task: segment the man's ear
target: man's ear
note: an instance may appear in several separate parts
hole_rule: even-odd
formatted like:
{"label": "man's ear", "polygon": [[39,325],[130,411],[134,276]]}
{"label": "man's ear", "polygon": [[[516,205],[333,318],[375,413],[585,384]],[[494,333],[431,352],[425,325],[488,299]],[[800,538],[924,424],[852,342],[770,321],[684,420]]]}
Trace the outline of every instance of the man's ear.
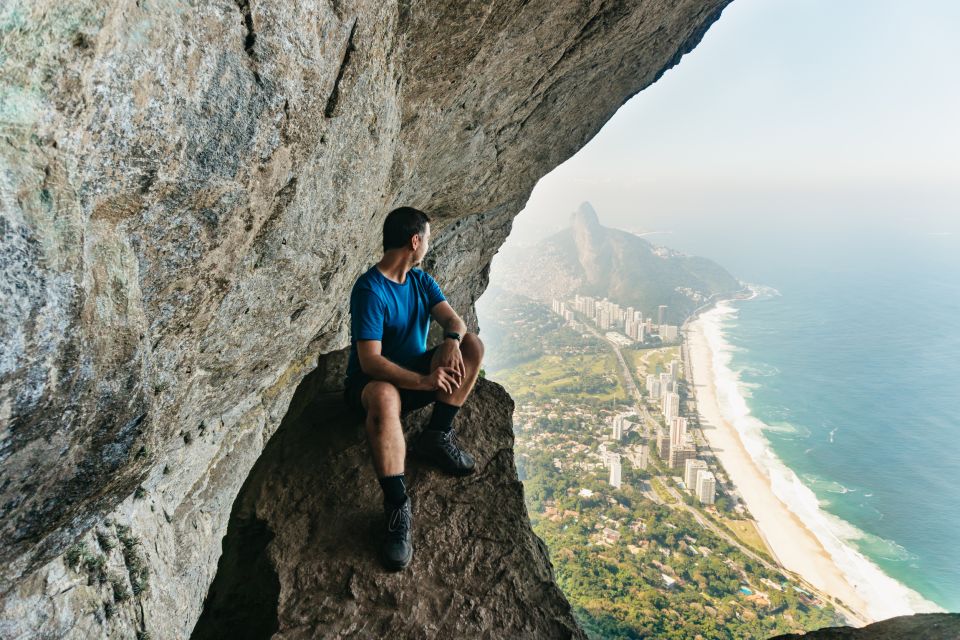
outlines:
{"label": "man's ear", "polygon": [[419,247],[420,243],[422,243],[422,239],[420,234],[413,234],[410,239],[410,243],[411,249],[415,252]]}

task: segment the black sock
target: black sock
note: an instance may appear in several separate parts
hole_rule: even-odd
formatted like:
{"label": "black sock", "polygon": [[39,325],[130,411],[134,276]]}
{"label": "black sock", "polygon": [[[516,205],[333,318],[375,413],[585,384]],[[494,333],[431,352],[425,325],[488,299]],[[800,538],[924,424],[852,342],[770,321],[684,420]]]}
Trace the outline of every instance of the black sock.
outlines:
{"label": "black sock", "polygon": [[378,478],[384,494],[384,501],[392,505],[400,505],[406,500],[407,496],[405,489],[404,474],[400,474]]}
{"label": "black sock", "polygon": [[427,429],[446,432],[450,431],[454,419],[459,411],[459,407],[447,404],[436,400],[433,410]]}

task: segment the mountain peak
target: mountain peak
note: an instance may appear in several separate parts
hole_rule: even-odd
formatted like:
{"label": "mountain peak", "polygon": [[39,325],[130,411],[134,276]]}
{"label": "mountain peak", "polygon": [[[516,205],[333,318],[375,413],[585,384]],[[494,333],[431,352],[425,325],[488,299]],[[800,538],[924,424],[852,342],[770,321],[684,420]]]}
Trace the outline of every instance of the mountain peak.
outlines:
{"label": "mountain peak", "polygon": [[572,226],[582,225],[593,228],[601,227],[598,216],[592,205],[588,201],[584,201],[572,215],[571,220]]}

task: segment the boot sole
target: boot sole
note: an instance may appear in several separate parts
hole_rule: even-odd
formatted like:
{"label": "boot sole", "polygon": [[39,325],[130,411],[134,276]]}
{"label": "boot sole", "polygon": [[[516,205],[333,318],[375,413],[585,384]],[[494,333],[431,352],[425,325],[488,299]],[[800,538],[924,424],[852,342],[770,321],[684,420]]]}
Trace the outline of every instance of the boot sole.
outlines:
{"label": "boot sole", "polygon": [[412,457],[437,469],[449,475],[459,477],[464,477],[470,475],[475,472],[475,467],[471,467],[468,469],[455,469],[447,467],[437,463],[434,459],[411,448],[409,451]]}
{"label": "boot sole", "polygon": [[404,569],[409,566],[412,561],[412,555],[404,562],[400,562],[392,561],[388,559],[381,554],[381,559],[382,563],[387,570],[393,572],[400,571]]}

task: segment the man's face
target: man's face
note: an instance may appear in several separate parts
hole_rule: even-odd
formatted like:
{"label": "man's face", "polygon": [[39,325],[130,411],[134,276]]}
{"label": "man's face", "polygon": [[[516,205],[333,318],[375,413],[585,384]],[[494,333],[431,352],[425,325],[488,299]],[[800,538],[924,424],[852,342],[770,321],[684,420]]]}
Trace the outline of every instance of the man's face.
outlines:
{"label": "man's face", "polygon": [[416,247],[414,257],[414,266],[420,265],[428,249],[430,233],[430,226],[428,222],[422,235],[416,237],[419,239],[419,246]]}

